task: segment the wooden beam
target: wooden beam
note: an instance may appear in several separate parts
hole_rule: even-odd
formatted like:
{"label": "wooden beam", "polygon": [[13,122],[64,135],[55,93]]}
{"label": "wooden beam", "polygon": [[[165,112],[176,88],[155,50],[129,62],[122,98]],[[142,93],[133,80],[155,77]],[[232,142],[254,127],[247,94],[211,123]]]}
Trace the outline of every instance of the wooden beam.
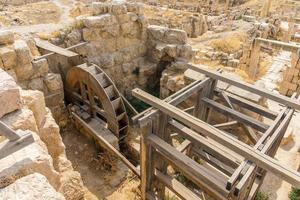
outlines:
{"label": "wooden beam", "polygon": [[221,81],[248,91],[253,93],[267,98],[272,100],[290,107],[297,110],[300,110],[300,105],[299,101],[291,99],[285,96],[276,94],[268,90],[259,88],[259,87],[247,83],[243,83],[240,81],[234,80],[218,73],[206,69],[202,66],[197,66],[189,64],[189,68],[198,72],[206,75],[211,78],[220,80]]}
{"label": "wooden beam", "polygon": [[5,136],[8,140],[13,141],[20,139],[20,136],[13,130],[0,120],[0,135]]}
{"label": "wooden beam", "polygon": [[[194,82],[168,97],[163,100],[173,105],[176,105],[184,101],[188,98],[194,93],[200,90],[209,82],[210,78],[207,78],[203,80],[199,80]],[[132,118],[132,120],[134,124],[138,122],[140,126],[144,126],[150,118],[158,114],[158,110],[157,109],[149,108],[147,110]]]}
{"label": "wooden beam", "polygon": [[[179,133],[189,140],[195,144],[195,149],[197,145],[199,147],[202,149],[202,150],[217,158],[222,162],[225,164],[234,168],[238,167],[239,164],[242,160],[242,158],[238,156],[235,152],[233,152],[224,146],[214,141],[199,134],[178,122],[174,120],[173,120],[168,123],[170,124],[169,128],[174,131]],[[196,136],[198,137],[193,137]]]}
{"label": "wooden beam", "polygon": [[247,125],[248,125],[262,132],[265,132],[269,127],[269,126],[255,119],[237,111],[227,107],[221,104],[207,98],[203,98],[202,101],[206,103],[207,105],[211,107],[215,110],[225,115],[225,116],[229,116],[229,117]]}
{"label": "wooden beam", "polygon": [[220,97],[221,96],[221,92],[225,93],[233,104],[237,104],[237,105],[250,111],[255,112],[259,114],[271,119],[275,119],[277,117],[278,113],[275,112],[270,110],[269,109],[258,104],[252,102],[236,95],[228,92],[222,91],[218,89],[216,89],[215,94]]}
{"label": "wooden beam", "polygon": [[11,141],[7,140],[4,141],[0,143],[0,159],[1,159],[31,144],[34,142],[34,139],[31,133],[25,132],[21,131],[23,132],[19,132],[18,137],[19,135],[19,139]]}
{"label": "wooden beam", "polygon": [[74,57],[78,55],[78,54],[66,49],[62,48],[58,46],[54,45],[51,43],[45,40],[42,40],[38,38],[33,39],[35,40],[36,46],[38,46],[38,47],[55,53],[68,57]]}
{"label": "wooden beam", "polygon": [[259,42],[257,43],[262,43],[267,45],[270,46],[281,48],[286,51],[289,51],[297,53],[297,52],[300,48],[300,46],[296,44],[292,43],[284,42],[275,40],[271,40],[262,38],[255,38],[255,41]]}
{"label": "wooden beam", "polygon": [[[38,60],[49,57],[56,54],[55,52],[50,52],[52,53],[48,53],[35,58],[34,59],[34,60]],[[83,42],[78,44],[65,48],[67,50],[75,49],[75,48],[83,46],[89,43],[87,42]]]}
{"label": "wooden beam", "polygon": [[[300,187],[300,175],[297,171],[284,166],[274,159],[254,149],[248,145],[234,138],[206,123],[165,102],[139,89],[134,89],[132,95],[144,101],[150,105],[173,117],[175,119],[185,124],[198,132],[207,136],[213,139],[217,142],[222,144],[243,156],[247,159],[255,163],[260,167],[266,170],[271,172],[280,178],[288,182],[296,187]],[[293,101],[289,100],[290,104],[294,105]],[[296,106],[298,103],[296,100]]]}
{"label": "wooden beam", "polygon": [[72,115],[80,125],[86,128],[86,130],[87,130],[94,134],[92,135],[97,135],[97,139],[100,140],[102,145],[108,150],[119,158],[129,169],[139,177],[140,177],[140,170],[139,170],[123,155],[111,144],[100,135],[95,132],[90,126],[75,113],[73,112],[71,112]]}
{"label": "wooden beam", "polygon": [[194,193],[185,186],[174,178],[173,178],[168,175],[163,174],[163,173],[156,169],[155,169],[154,173],[155,177],[171,190],[173,192],[182,199],[189,200],[203,200]]}
{"label": "wooden beam", "polygon": [[159,151],[156,151],[165,158],[171,163],[179,169],[187,178],[191,180],[200,187],[206,192],[216,198],[225,200],[229,192],[225,190],[226,180],[222,179],[212,172],[195,161],[191,159],[185,155],[179,152],[174,148],[170,145],[162,140],[158,137],[151,133],[148,138],[149,144]]}
{"label": "wooden beam", "polygon": [[227,122],[213,125],[214,127],[222,130],[230,129],[235,127],[240,124],[236,121],[229,121],[231,122]]}

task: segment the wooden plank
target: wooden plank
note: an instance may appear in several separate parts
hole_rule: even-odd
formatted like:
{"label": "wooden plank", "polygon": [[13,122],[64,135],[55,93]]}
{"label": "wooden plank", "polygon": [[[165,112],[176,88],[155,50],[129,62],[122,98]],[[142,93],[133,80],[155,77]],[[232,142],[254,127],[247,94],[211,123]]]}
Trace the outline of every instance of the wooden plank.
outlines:
{"label": "wooden plank", "polygon": [[[170,126],[170,129],[181,134],[190,141],[196,144],[195,147],[198,146],[204,151],[217,158],[222,162],[225,164],[234,168],[237,167],[242,160],[242,158],[238,156],[235,152],[233,152],[224,146],[219,144],[214,141],[199,134],[178,122],[174,120],[173,120],[169,122]],[[197,138],[193,137],[193,135],[197,135]]]}
{"label": "wooden plank", "polygon": [[202,101],[206,103],[207,105],[211,107],[215,110],[225,115],[242,123],[244,123],[262,132],[265,132],[269,127],[269,126],[255,119],[237,111],[227,107],[221,104],[207,98],[202,98]]}
{"label": "wooden plank", "polygon": [[142,128],[140,144],[141,144],[140,153],[140,159],[141,179],[141,196],[143,200],[146,200],[147,198],[147,193],[150,189],[152,180],[152,162],[151,164],[152,158],[152,152],[151,147],[148,143],[147,145],[147,139],[148,135],[152,133],[152,124],[149,123],[149,124]]}
{"label": "wooden plank", "polygon": [[272,119],[274,119],[277,117],[278,113],[275,112],[270,110],[269,109],[258,104],[252,102],[236,95],[228,92],[222,91],[218,89],[215,90],[217,96],[220,96],[221,92],[225,93],[228,97],[231,102],[241,107],[264,116],[265,117]]}
{"label": "wooden plank", "polygon": [[97,135],[97,139],[100,140],[102,145],[108,150],[115,155],[134,173],[139,177],[140,177],[140,170],[139,170],[124,156],[111,144],[107,141],[100,135],[96,133],[94,129],[93,129],[83,120],[75,113],[73,112],[71,112],[72,115],[80,125],[86,128],[86,130],[90,131],[92,134]]}
{"label": "wooden plank", "polygon": [[[276,141],[281,141],[281,140],[285,133],[291,119],[293,115],[294,111],[294,110],[291,109],[286,116],[274,133],[266,143],[261,151],[262,153],[267,154],[268,154],[268,152],[273,146]],[[235,195],[237,195],[242,191],[245,186],[245,184],[250,178],[253,173],[255,173],[254,170],[256,169],[256,165],[252,163],[245,175],[243,177],[237,185],[235,189]],[[278,144],[279,146],[280,142],[278,142]],[[276,149],[278,149],[278,146],[277,147]]]}
{"label": "wooden plank", "polygon": [[[207,83],[210,79],[211,78],[207,78],[205,79],[196,81],[187,86],[170,96],[163,100],[173,105],[176,105],[180,103],[188,98],[194,93],[202,89]],[[158,114],[158,110],[151,108],[147,109],[147,110],[132,118],[133,119],[133,123],[135,123],[139,122],[140,127],[141,126],[144,126],[150,118]]]}
{"label": "wooden plank", "polygon": [[[54,52],[50,52],[52,53],[48,53],[35,58],[33,59],[36,60],[41,60],[39,59],[47,58],[51,56],[57,54]],[[67,50],[75,49],[75,48],[83,46],[89,43],[87,42],[81,42],[81,43],[65,48]]]}
{"label": "wooden plank", "polygon": [[[258,139],[258,137],[257,137],[255,132],[254,131],[251,127],[244,124],[241,124],[248,137],[253,144],[257,144],[256,143]],[[237,110],[233,105],[230,100],[229,98],[225,92],[221,92],[221,95],[229,107],[234,110]]]}
{"label": "wooden plank", "polygon": [[202,66],[197,66],[189,64],[188,67],[191,69],[204,74],[211,78],[220,80],[221,81],[248,91],[267,98],[272,100],[290,107],[297,110],[300,110],[300,105],[299,101],[292,99],[289,98],[285,96],[276,94],[271,91],[264,89],[258,87],[251,84],[240,82],[242,81],[234,80],[232,79],[220,74],[206,69]]}
{"label": "wooden plank", "polygon": [[222,130],[230,129],[235,127],[239,125],[240,124],[236,121],[229,121],[231,122],[227,122],[213,125],[214,127]]}
{"label": "wooden plank", "polygon": [[191,180],[209,194],[218,199],[226,199],[226,197],[229,193],[225,189],[226,180],[222,179],[214,174],[213,172],[202,166],[195,161],[191,159],[185,155],[179,152],[174,148],[170,145],[162,140],[158,137],[151,133],[148,138],[149,143],[156,149],[157,149],[159,154],[161,155],[180,170],[187,178]]}
{"label": "wooden plank", "polygon": [[185,140],[177,147],[176,146],[177,151],[181,152],[182,153],[187,149],[189,148],[192,143],[188,140],[187,139]]}
{"label": "wooden plank", "polygon": [[[266,170],[271,172],[280,178],[292,184],[296,187],[300,187],[300,175],[297,171],[284,166],[280,163],[274,159],[254,149],[248,145],[234,138],[206,123],[165,102],[139,89],[133,89],[133,95],[165,113],[177,120],[180,121],[198,132],[203,134],[213,139],[217,142],[224,145],[230,149],[238,153],[243,156],[247,159],[255,163],[260,167]],[[294,102],[292,101],[289,100],[289,102]],[[293,103],[289,103],[293,105]]]}
{"label": "wooden plank", "polygon": [[156,169],[155,169],[154,173],[157,179],[163,183],[165,185],[173,192],[182,199],[189,200],[203,200],[199,197],[193,192],[186,187],[181,183],[168,175],[163,174],[163,173]]}
{"label": "wooden plank", "polygon": [[297,53],[298,49],[299,51],[300,46],[296,44],[292,43],[284,42],[275,40],[271,40],[262,38],[255,38],[255,39],[258,43],[262,43],[267,45],[269,46],[281,48],[286,51],[289,51]]}
{"label": "wooden plank", "polygon": [[11,141],[7,140],[4,141],[0,143],[0,159],[4,158],[4,157],[8,156],[13,153],[20,150],[21,149],[33,143],[34,141],[34,139],[31,133],[25,132],[22,131],[22,134],[17,134],[19,135],[19,139]]}
{"label": "wooden plank", "polygon": [[35,38],[34,41],[35,39],[36,46],[37,46],[41,48],[58,54],[68,57],[74,57],[78,55],[78,54],[66,49],[62,48],[58,46],[54,45],[47,41],[39,39],[40,38]]}
{"label": "wooden plank", "polygon": [[[262,144],[270,137],[279,125],[281,121],[285,114],[286,110],[286,109],[279,114],[270,127],[262,136],[258,141],[253,148],[255,149],[259,149]],[[227,190],[230,190],[231,188],[240,176],[240,175],[245,167],[246,166],[248,166],[248,168],[251,164],[251,162],[246,160],[241,163],[241,164],[227,181],[227,187],[226,185]]]}
{"label": "wooden plank", "polygon": [[13,130],[0,120],[0,135],[5,136],[8,140],[13,141],[20,139],[20,136]]}

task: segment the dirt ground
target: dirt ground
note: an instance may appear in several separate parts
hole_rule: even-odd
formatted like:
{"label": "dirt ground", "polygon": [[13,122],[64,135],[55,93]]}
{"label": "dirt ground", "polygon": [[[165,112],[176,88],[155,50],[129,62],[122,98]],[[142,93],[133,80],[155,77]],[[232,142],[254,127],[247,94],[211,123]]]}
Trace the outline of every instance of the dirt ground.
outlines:
{"label": "dirt ground", "polygon": [[[107,161],[107,154],[105,154],[97,147],[93,141],[88,139],[74,128],[71,123],[66,129],[62,130],[63,141],[66,147],[66,151],[68,159],[72,162],[74,169],[80,173],[82,177],[84,184],[86,188],[85,200],[92,200],[105,199],[109,200],[122,199],[138,200],[140,195],[138,193],[139,182],[137,178],[133,176],[122,163],[121,166],[122,169],[116,169],[112,166],[110,164],[111,161]],[[124,173],[121,171],[125,171],[126,176],[122,176]]]}

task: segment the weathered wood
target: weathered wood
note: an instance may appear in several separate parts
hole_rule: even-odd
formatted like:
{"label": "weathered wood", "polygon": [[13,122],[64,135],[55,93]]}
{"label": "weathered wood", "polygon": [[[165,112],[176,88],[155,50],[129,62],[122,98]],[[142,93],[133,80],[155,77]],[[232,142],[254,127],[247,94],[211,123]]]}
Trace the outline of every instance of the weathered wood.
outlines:
{"label": "weathered wood", "polygon": [[218,89],[217,88],[215,92],[217,96],[221,96],[221,92],[222,92],[227,95],[227,96],[232,103],[237,105],[250,111],[255,112],[263,116],[271,119],[275,119],[277,117],[278,113],[275,112],[270,110],[269,109],[258,104],[252,102],[236,95],[228,92],[222,91]]}
{"label": "weathered wood", "polygon": [[33,143],[34,141],[34,139],[31,133],[25,132],[22,131],[21,134],[15,134],[18,135],[18,139],[10,141],[11,140],[6,140],[0,143],[0,159],[4,158],[4,157],[8,156],[13,153]]}
{"label": "weathered wood", "polygon": [[0,135],[5,136],[8,140],[13,141],[20,139],[20,136],[14,131],[10,128],[4,123],[1,120],[0,123]]}
{"label": "weathered wood", "polygon": [[213,125],[214,127],[222,130],[230,129],[238,126],[240,124],[236,121],[229,121],[231,122],[227,122]]}
{"label": "weathered wood", "polygon": [[173,192],[181,198],[187,200],[203,200],[181,183],[168,175],[163,174],[163,173],[156,169],[155,169],[154,173],[157,179],[163,183],[166,186]]}
{"label": "weathered wood", "polygon": [[199,134],[185,126],[174,120],[173,120],[169,122],[170,126],[169,128],[175,132],[177,132],[181,134],[190,141],[194,143],[196,147],[194,148],[199,147],[204,151],[217,158],[222,162],[225,164],[234,168],[238,167],[239,163],[242,161],[242,157],[238,157],[238,155],[222,145],[217,143],[214,141]]}
{"label": "weathered wood", "polygon": [[[258,151],[238,140],[229,136],[221,131],[188,114],[177,108],[155,97],[154,97],[139,89],[133,89],[133,95],[138,98],[144,101],[150,105],[173,117],[175,119],[182,122],[198,132],[208,136],[215,140],[216,142],[221,143],[229,148],[234,151],[239,153],[247,159],[255,163],[260,167],[271,172],[280,178],[292,184],[296,187],[300,187],[300,174],[296,171],[284,166],[274,159]],[[296,101],[288,100],[289,104],[293,107],[299,103]]]}
{"label": "weathered wood", "polygon": [[39,39],[40,38],[35,38],[34,41],[35,39],[36,46],[37,46],[43,49],[54,52],[55,53],[68,57],[74,57],[78,55],[78,54],[66,49],[62,48],[58,46],[54,45],[47,41]]}
{"label": "weathered wood", "polygon": [[[45,58],[47,58],[51,56],[57,54],[54,52],[50,52],[52,53],[48,53],[35,58],[33,59],[35,60],[39,60]],[[83,46],[89,43],[87,42],[83,42],[66,48],[64,49],[68,50],[75,49],[75,48]]]}
{"label": "weathered wood", "polygon": [[[187,86],[170,96],[165,99],[163,100],[173,105],[176,105],[187,99],[194,93],[202,89],[207,83],[207,82],[211,80],[208,78],[205,79],[196,81]],[[134,124],[138,122],[140,127],[147,123],[148,120],[158,114],[158,110],[157,109],[149,108],[147,110],[132,118],[132,120]]]}
{"label": "weathered wood", "polygon": [[256,86],[247,83],[243,83],[243,82],[231,79],[219,73],[214,72],[206,69],[200,66],[197,66],[190,64],[187,66],[191,69],[204,74],[211,78],[220,80],[221,81],[248,91],[267,98],[290,107],[297,110],[300,110],[300,102],[289,98],[285,96],[276,94],[271,91],[264,89],[262,89]]}
{"label": "weathered wood", "polygon": [[138,176],[140,177],[140,170],[139,170],[123,155],[111,144],[100,135],[96,133],[94,129],[89,126],[88,125],[85,121],[80,118],[76,113],[72,112],[72,116],[76,119],[76,122],[80,124],[82,126],[86,128],[86,130],[90,131],[93,135],[97,135],[98,142],[99,141],[101,141],[101,144],[110,152],[117,156],[130,170]]}
{"label": "weathered wood", "polygon": [[267,45],[270,46],[283,49],[283,50],[292,52],[297,53],[298,49],[299,51],[300,45],[293,43],[284,42],[275,40],[271,40],[262,38],[256,38],[255,41],[256,41],[260,44],[262,43]]}
{"label": "weathered wood", "polygon": [[171,163],[177,167],[181,172],[196,184],[198,185],[205,191],[209,194],[218,199],[223,199],[225,200],[228,193],[225,189],[225,185],[226,181],[222,180],[211,171],[207,169],[185,155],[179,152],[174,148],[167,143],[162,140],[158,137],[152,134],[148,138],[149,143],[156,149],[157,149],[159,154],[160,154]]}
{"label": "weathered wood", "polygon": [[192,143],[188,140],[184,140],[178,147],[176,147],[177,150],[182,153],[187,149],[189,148]]}
{"label": "weathered wood", "polygon": [[152,155],[152,150],[150,145],[148,144],[147,143],[147,138],[152,132],[152,125],[150,122],[149,124],[143,127],[141,132],[140,147],[140,159],[141,179],[141,196],[143,200],[146,200],[147,193],[150,189],[152,178],[153,171],[152,170],[152,165],[151,161]]}
{"label": "weathered wood", "polygon": [[232,109],[225,106],[221,104],[207,98],[203,98],[202,101],[206,103],[207,105],[211,107],[218,112],[219,112],[225,115],[242,123],[244,123],[256,129],[257,130],[264,132],[269,128],[269,126],[259,121],[244,114]]}

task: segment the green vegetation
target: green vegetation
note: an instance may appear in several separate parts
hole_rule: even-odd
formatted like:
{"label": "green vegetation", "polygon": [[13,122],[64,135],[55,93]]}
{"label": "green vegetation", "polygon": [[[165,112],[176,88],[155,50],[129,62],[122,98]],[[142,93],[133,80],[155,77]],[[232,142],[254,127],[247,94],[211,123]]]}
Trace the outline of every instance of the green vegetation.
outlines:
{"label": "green vegetation", "polygon": [[269,200],[269,195],[259,191],[256,195],[255,200]]}
{"label": "green vegetation", "polygon": [[289,198],[292,200],[300,200],[300,189],[296,188],[292,188],[291,192],[289,194]]}

